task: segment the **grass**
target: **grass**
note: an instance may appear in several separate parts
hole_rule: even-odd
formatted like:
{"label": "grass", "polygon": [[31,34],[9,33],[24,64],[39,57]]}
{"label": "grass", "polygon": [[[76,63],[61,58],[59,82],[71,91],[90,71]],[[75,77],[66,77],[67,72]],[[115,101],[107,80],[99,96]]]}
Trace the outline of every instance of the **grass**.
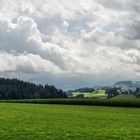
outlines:
{"label": "grass", "polygon": [[5,140],[56,140],[54,139],[61,140],[133,140],[140,140],[140,109],[136,108],[120,108],[114,107],[86,106],[82,106],[76,105],[78,106],[68,105],[56,105],[38,104],[34,104],[0,103],[0,139]]}
{"label": "grass", "polygon": [[133,100],[138,99],[136,97],[132,95],[128,95],[127,93],[127,95],[123,94],[119,95],[118,95],[112,98],[113,99],[130,99],[132,100],[135,99]]}
{"label": "grass", "polygon": [[79,92],[74,92],[73,91],[72,96],[75,97],[80,94],[82,93]]}
{"label": "grass", "polygon": [[98,91],[90,92],[84,92],[82,93],[78,92],[74,92],[72,93],[73,97],[75,97],[80,94],[83,94],[85,96],[83,97],[90,98],[94,97],[97,98],[107,98],[107,94],[105,94],[105,90],[96,90]]}

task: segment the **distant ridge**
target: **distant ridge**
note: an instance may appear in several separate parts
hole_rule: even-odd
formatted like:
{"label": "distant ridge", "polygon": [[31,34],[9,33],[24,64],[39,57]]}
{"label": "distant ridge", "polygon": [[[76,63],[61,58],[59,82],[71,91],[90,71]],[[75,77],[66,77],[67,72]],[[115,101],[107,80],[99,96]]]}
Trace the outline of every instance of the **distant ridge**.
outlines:
{"label": "distant ridge", "polygon": [[128,88],[130,89],[135,88],[140,88],[140,81],[119,81],[114,84],[115,87]]}

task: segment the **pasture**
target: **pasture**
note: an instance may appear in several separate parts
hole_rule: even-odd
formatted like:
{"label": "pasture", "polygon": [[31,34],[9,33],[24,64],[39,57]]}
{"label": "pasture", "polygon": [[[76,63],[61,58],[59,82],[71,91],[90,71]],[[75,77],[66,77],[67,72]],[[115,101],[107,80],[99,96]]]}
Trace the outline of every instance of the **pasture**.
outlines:
{"label": "pasture", "polygon": [[72,93],[72,97],[75,97],[80,94],[83,94],[85,98],[93,98],[91,97],[96,98],[107,98],[107,94],[105,94],[105,90],[96,90],[98,91],[90,92],[82,92],[84,93],[80,92],[74,92]]}
{"label": "pasture", "polygon": [[9,103],[0,103],[0,139],[5,140],[47,140],[59,139],[64,140],[94,140],[92,139],[99,140],[109,140],[107,139],[114,140],[140,140],[140,108],[134,108],[112,107],[91,106],[69,105],[58,105],[50,104],[52,105],[44,104],[31,104]]}

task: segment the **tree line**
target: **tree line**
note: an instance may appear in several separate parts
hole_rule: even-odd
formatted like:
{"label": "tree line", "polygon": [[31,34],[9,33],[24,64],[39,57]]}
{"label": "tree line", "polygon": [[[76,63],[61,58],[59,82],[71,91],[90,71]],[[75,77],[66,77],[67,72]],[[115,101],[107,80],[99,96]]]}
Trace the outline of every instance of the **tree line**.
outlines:
{"label": "tree line", "polygon": [[21,80],[16,79],[12,79],[0,78],[0,99],[10,100],[11,99],[37,99],[54,98],[65,98],[67,97],[66,93],[62,90],[61,89],[57,89],[55,86],[46,84],[47,85],[37,85],[29,82],[25,82]]}
{"label": "tree line", "polygon": [[133,89],[123,89],[120,87],[116,87],[118,88],[115,87],[113,88],[107,88],[105,89],[105,93],[108,95],[107,98],[111,98],[115,96],[123,94],[126,95],[132,95],[136,97],[136,98],[140,98],[140,89],[138,86],[137,88],[132,90]]}

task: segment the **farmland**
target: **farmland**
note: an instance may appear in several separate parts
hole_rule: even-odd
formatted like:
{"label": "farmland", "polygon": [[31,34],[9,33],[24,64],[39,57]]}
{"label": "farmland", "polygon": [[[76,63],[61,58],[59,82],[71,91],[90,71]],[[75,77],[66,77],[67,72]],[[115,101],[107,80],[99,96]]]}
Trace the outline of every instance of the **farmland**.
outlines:
{"label": "farmland", "polygon": [[81,139],[85,140],[92,139],[100,140],[113,139],[129,140],[133,139],[138,140],[140,139],[140,112],[139,108],[126,108],[110,107],[90,106],[58,105],[36,104],[4,103],[0,103],[0,139],[5,140],[21,140],[19,139],[28,140],[34,140],[39,139],[43,140],[48,139]]}
{"label": "farmland", "polygon": [[96,98],[107,98],[107,94],[105,94],[105,90],[96,90],[98,91],[90,92],[82,92],[84,93],[78,92],[74,92],[72,93],[72,97],[76,97],[78,95],[83,94],[85,98],[93,98],[91,97]]}

